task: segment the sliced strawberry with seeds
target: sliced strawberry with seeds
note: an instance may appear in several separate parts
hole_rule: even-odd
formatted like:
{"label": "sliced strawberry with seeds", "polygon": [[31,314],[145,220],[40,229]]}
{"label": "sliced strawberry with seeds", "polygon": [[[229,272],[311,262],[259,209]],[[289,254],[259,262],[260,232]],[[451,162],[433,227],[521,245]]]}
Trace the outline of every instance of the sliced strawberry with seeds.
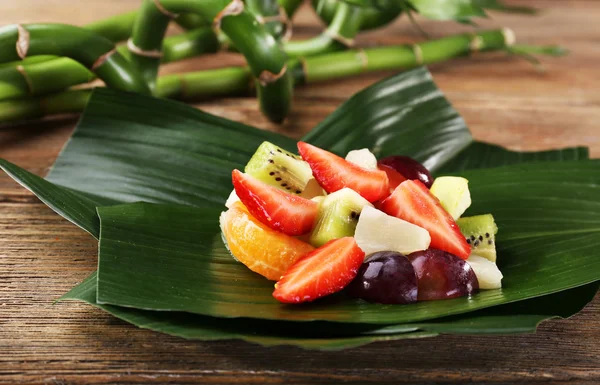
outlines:
{"label": "sliced strawberry with seeds", "polygon": [[301,235],[310,232],[314,225],[318,212],[319,203],[294,195],[290,194],[268,185],[249,175],[243,173],[235,169],[232,173],[232,180],[236,193],[249,212],[261,222],[273,229],[289,235]]}
{"label": "sliced strawberry with seeds", "polygon": [[388,195],[389,193],[388,182],[388,178],[385,172],[380,170],[368,170],[354,164],[334,154],[304,142],[299,142],[298,145],[299,152],[303,159],[308,162],[313,172],[314,177],[318,182],[328,193],[332,193],[341,189],[347,187],[355,191],[370,202],[376,201]]}
{"label": "sliced strawberry with seeds", "polygon": [[364,259],[365,254],[358,246],[353,237],[344,237],[329,242],[298,260],[286,273],[276,285],[273,295],[277,300],[283,303],[296,303],[309,302],[334,293],[340,291],[354,279]]}
{"label": "sliced strawberry with seeds", "polygon": [[430,233],[431,239],[430,247],[446,251],[463,259],[468,259],[471,250],[455,221],[441,205],[439,201],[422,182],[413,180],[406,180],[399,185],[394,192],[379,205],[380,210],[388,214],[399,218],[424,228]]}

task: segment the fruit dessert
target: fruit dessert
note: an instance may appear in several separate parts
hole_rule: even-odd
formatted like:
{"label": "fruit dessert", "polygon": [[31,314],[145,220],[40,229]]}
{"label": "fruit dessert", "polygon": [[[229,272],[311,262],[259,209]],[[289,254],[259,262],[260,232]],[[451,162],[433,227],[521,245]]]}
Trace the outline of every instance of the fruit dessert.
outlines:
{"label": "fruit dessert", "polygon": [[491,214],[461,217],[472,203],[467,180],[461,177],[443,176],[434,179],[426,168],[415,160],[405,156],[391,156],[379,160],[367,149],[350,151],[345,158],[303,142],[298,143],[298,155],[287,151],[269,142],[263,142],[242,171],[233,169],[232,178],[234,189],[226,203],[227,210],[221,214],[220,221],[224,242],[234,257],[254,272],[276,282],[273,295],[279,302],[292,304],[307,302],[341,291],[352,297],[371,302],[390,304],[402,304],[469,296],[480,290],[501,288],[502,275],[496,264],[495,234],[499,231]]}

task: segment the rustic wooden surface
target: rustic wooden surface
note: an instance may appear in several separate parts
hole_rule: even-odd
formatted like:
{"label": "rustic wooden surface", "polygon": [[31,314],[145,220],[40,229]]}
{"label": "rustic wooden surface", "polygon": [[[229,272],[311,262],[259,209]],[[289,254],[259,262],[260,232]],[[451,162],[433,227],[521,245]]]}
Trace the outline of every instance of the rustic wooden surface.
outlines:
{"label": "rustic wooden surface", "polygon": [[[294,348],[264,348],[241,342],[191,342],[135,328],[81,303],[62,303],[53,306],[51,302],[85,277],[95,266],[96,242],[43,205],[6,176],[0,174],[0,383],[94,384],[105,383],[328,383],[465,383],[600,383],[600,297],[572,319],[546,322],[536,335],[489,337],[443,336],[431,339],[377,343],[339,353],[308,352]],[[518,149],[537,149],[586,144],[594,157],[600,157],[600,1],[520,1],[544,9],[540,17],[495,15],[481,26],[511,26],[520,41],[539,44],[560,44],[572,51],[568,57],[544,60],[547,72],[538,74],[528,63],[501,55],[482,55],[432,67],[436,81],[467,120],[476,138]],[[296,90],[294,112],[283,128],[270,125],[259,115],[254,98],[219,100],[197,104],[210,112],[269,129],[276,129],[299,137],[343,102],[348,96],[385,75],[378,74]],[[74,127],[74,118],[0,130],[0,156],[43,176]],[[0,24],[38,21],[82,24],[136,7],[140,1],[122,0],[65,1],[61,0],[1,1]],[[390,44],[419,38],[404,18],[386,30],[365,34],[358,39],[361,45]],[[169,65],[164,71],[183,71],[242,62],[234,55],[223,55]],[[321,30],[312,13],[305,8],[296,19],[295,36],[309,36]],[[452,23],[423,22],[423,27],[434,37],[465,29]]]}

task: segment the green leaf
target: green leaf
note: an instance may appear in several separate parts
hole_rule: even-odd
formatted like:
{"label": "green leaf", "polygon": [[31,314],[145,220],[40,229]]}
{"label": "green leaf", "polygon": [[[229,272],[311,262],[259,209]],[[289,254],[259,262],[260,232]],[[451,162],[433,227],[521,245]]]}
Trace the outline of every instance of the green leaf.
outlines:
{"label": "green leaf", "polygon": [[505,277],[502,290],[484,291],[470,298],[424,302],[408,306],[392,306],[366,303],[339,296],[299,307],[279,304],[272,296],[272,283],[253,273],[232,259],[222,243],[217,222],[219,208],[205,209],[166,205],[137,204],[100,208],[101,236],[99,251],[98,302],[145,309],[183,311],[219,317],[242,317],[297,321],[325,321],[384,324],[423,321],[554,293],[600,280],[600,161],[558,162],[550,169],[543,162],[492,169],[473,170],[462,173],[470,182],[473,205],[469,212],[476,214],[492,212],[500,229],[497,238],[499,265]]}
{"label": "green leaf", "polygon": [[431,170],[435,170],[457,154],[471,143],[472,137],[464,121],[436,86],[427,70],[419,68],[386,79],[356,94],[305,136],[303,140],[342,155],[353,149],[369,147],[377,157],[398,154],[405,154],[418,160]]}
{"label": "green leaf", "polygon": [[[98,237],[98,220],[94,207],[144,200],[160,203],[190,204],[204,210],[222,201],[230,190],[229,174],[232,167],[242,167],[261,140],[269,140],[293,151],[295,142],[287,138],[215,117],[176,103],[108,90],[101,90],[96,92],[73,137],[59,158],[48,182],[4,161],[0,162],[0,166],[57,212],[94,235]],[[347,120],[346,115],[354,109],[345,104],[336,119],[329,118],[316,128],[310,136],[335,146],[334,150],[342,153],[356,147],[364,147],[360,134],[361,130],[381,156],[402,152],[424,161],[428,166],[449,172],[456,171],[444,166],[444,162],[457,154],[470,143],[470,135],[464,123],[433,84],[427,72],[421,69],[399,75],[370,87],[352,100],[354,108],[362,111]],[[570,315],[586,304],[598,288],[588,285],[582,288],[462,315],[460,319],[443,318],[427,323],[436,323],[439,332],[446,324],[449,332],[463,331],[473,333],[532,331],[539,320],[558,315]],[[209,339],[214,337],[202,320],[213,318],[193,315],[193,324],[184,324],[181,313],[148,311],[95,304],[116,315],[141,326],[189,338]],[[189,182],[188,177],[211,181],[211,176],[228,176],[219,178],[215,190],[196,192],[197,186]],[[516,314],[503,309],[530,302],[540,306],[535,315],[520,309]],[[563,160],[586,155],[582,150],[552,152],[563,154]],[[485,161],[487,166],[499,166],[509,158],[495,157]],[[411,126],[429,119],[434,123],[425,123],[421,138]],[[477,156],[487,159],[484,150],[471,154],[473,166],[477,166]],[[566,295],[559,301],[543,301],[555,295]],[[327,341],[320,339],[310,347],[327,346]],[[355,126],[364,119],[370,119],[372,125]],[[407,326],[395,325],[397,331],[406,332]],[[239,321],[239,319],[220,319],[217,323]],[[392,329],[379,332],[375,329],[369,333],[390,333]],[[430,115],[439,108],[444,114]],[[496,324],[491,317],[502,317]],[[565,310],[567,304],[574,304],[572,308]],[[379,137],[375,126],[383,133]],[[225,334],[219,338],[234,338]],[[516,161],[530,159],[524,156]],[[333,135],[323,133],[330,130]]]}
{"label": "green leaf", "polygon": [[466,315],[443,318],[427,323],[381,326],[358,324],[338,324],[318,322],[296,324],[291,328],[284,322],[240,318],[234,319],[224,319],[179,312],[163,312],[151,311],[98,304],[96,300],[96,272],[64,296],[61,300],[80,300],[104,310],[125,321],[140,327],[188,339],[209,340],[240,339],[265,346],[292,345],[308,349],[337,350],[358,346],[377,341],[434,336],[438,333],[497,334],[534,332],[539,323],[547,318],[567,317],[581,310],[582,306],[593,299],[599,286],[598,282],[593,284],[543,297],[475,312]]}
{"label": "green leaf", "polygon": [[265,346],[292,345],[307,349],[338,350],[358,346],[377,341],[427,337],[438,335],[433,332],[421,331],[415,326],[399,326],[380,330],[370,325],[353,325],[343,328],[331,323],[316,323],[295,325],[291,328],[280,322],[250,319],[224,319],[179,312],[160,312],[98,304],[96,300],[96,272],[60,299],[63,300],[80,300],[104,310],[125,321],[140,327],[188,339],[217,340],[240,339]]}
{"label": "green leaf", "polygon": [[460,172],[466,170],[484,168],[492,168],[500,166],[534,162],[582,160],[589,159],[589,150],[585,147],[578,147],[535,152],[521,152],[508,150],[496,145],[479,142],[473,142],[435,172],[440,175]]}

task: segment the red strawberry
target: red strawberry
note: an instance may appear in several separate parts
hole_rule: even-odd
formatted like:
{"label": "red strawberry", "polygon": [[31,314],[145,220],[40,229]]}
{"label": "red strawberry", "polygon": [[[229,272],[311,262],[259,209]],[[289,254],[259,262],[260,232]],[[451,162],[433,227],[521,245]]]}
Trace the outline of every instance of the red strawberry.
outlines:
{"label": "red strawberry", "polygon": [[295,195],[289,194],[283,191],[270,186],[247,174],[242,173],[238,170],[233,170],[232,175],[232,180],[236,193],[251,214],[263,223],[273,229],[289,235],[299,235],[307,233],[312,230],[314,224],[318,213],[318,203]]}
{"label": "red strawberry", "polygon": [[364,259],[365,254],[358,246],[353,237],[344,237],[329,242],[298,260],[286,273],[275,286],[274,297],[282,303],[298,303],[312,301],[324,296],[340,291],[354,279]]}
{"label": "red strawberry", "polygon": [[408,180],[404,176],[393,168],[384,164],[378,164],[378,169],[384,171],[387,175],[389,182],[389,187],[390,195],[396,188],[396,187],[406,180]]}
{"label": "red strawberry", "polygon": [[455,221],[441,205],[438,199],[430,193],[429,189],[421,181],[407,180],[398,186],[394,192],[379,205],[380,209],[388,214],[425,228],[430,233],[431,239],[430,247],[446,251],[463,259],[468,259],[471,250]]}
{"label": "red strawberry", "polygon": [[389,194],[388,183],[388,178],[385,172],[380,170],[368,170],[349,162],[342,158],[334,154],[304,142],[299,142],[298,145],[299,152],[303,159],[308,162],[313,172],[314,177],[318,182],[328,193],[332,193],[341,189],[347,187],[355,191],[370,202],[376,201],[388,195]]}

